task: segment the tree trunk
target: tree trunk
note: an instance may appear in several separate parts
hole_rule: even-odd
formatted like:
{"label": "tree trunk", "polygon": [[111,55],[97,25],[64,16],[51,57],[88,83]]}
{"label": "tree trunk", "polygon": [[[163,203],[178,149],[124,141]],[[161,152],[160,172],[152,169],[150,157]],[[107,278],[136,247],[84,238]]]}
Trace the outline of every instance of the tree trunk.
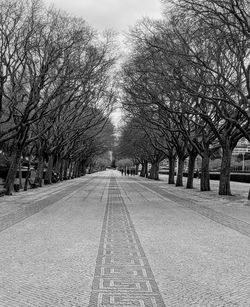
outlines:
{"label": "tree trunk", "polygon": [[77,177],[80,177],[81,173],[81,165],[79,161],[77,163]]}
{"label": "tree trunk", "polygon": [[42,187],[43,174],[44,170],[44,159],[42,154],[41,152],[39,153],[38,162],[37,170],[36,174],[35,183],[38,184],[39,187]]}
{"label": "tree trunk", "polygon": [[51,155],[49,155],[48,165],[47,176],[48,184],[52,184],[52,179],[53,165],[54,157],[51,153]]}
{"label": "tree trunk", "polygon": [[81,176],[85,176],[87,171],[87,164],[86,166],[87,161],[82,161],[81,164]]}
{"label": "tree trunk", "polygon": [[142,168],[140,173],[140,177],[145,177],[145,164],[143,161],[142,166]]}
{"label": "tree trunk", "polygon": [[68,179],[71,179],[72,177],[72,175],[74,163],[73,161],[68,162],[70,163],[69,170],[69,174]]}
{"label": "tree trunk", "polygon": [[148,162],[146,162],[145,167],[145,177],[148,178],[148,171],[149,173],[148,168]]}
{"label": "tree trunk", "polygon": [[55,170],[57,173],[58,175],[60,173],[61,163],[61,158],[57,155],[56,157]]}
{"label": "tree trunk", "polygon": [[74,167],[74,178],[79,177],[79,163],[80,162],[76,161]]}
{"label": "tree trunk", "polygon": [[139,164],[136,164],[135,167],[135,175],[138,175],[138,172]]}
{"label": "tree trunk", "polygon": [[223,152],[221,164],[221,170],[219,188],[219,195],[233,195],[231,194],[230,183],[230,170],[231,164],[232,150],[228,147],[230,146],[226,146],[223,148]]}
{"label": "tree trunk", "polygon": [[205,151],[202,156],[201,172],[200,177],[200,191],[210,191],[210,183],[209,166],[209,156]]}
{"label": "tree trunk", "polygon": [[7,195],[12,195],[14,188],[14,183],[16,178],[19,162],[21,158],[22,152],[22,147],[19,145],[15,146],[15,147],[11,156],[11,164],[9,169],[8,172],[5,184],[6,194]]}
{"label": "tree trunk", "polygon": [[176,157],[172,155],[168,157],[169,163],[169,173],[168,184],[175,184],[175,163]]}
{"label": "tree trunk", "polygon": [[72,175],[73,173],[73,178],[77,177],[76,176],[76,173],[77,163],[75,160],[73,170]]}
{"label": "tree trunk", "polygon": [[59,177],[60,181],[63,181],[63,177],[64,169],[65,161],[63,158],[61,161],[59,173]]}
{"label": "tree trunk", "polygon": [[26,175],[24,187],[24,191],[27,191],[28,187],[29,180],[30,176],[30,171],[31,159],[31,155],[29,155],[28,162],[28,166]]}
{"label": "tree trunk", "polygon": [[20,157],[19,164],[19,189],[22,189],[23,188],[22,183],[22,160]]}
{"label": "tree trunk", "polygon": [[142,177],[148,177],[148,162],[143,162],[142,165],[142,169],[140,175]]}
{"label": "tree trunk", "polygon": [[90,162],[89,167],[89,174],[93,173],[92,172],[93,166],[92,162]]}
{"label": "tree trunk", "polygon": [[183,186],[183,179],[184,165],[185,159],[181,158],[179,158],[178,161],[178,169],[176,182],[176,186]]}
{"label": "tree trunk", "polygon": [[86,165],[83,165],[82,170],[82,174],[80,175],[85,176],[87,172],[87,168]]}
{"label": "tree trunk", "polygon": [[67,180],[68,176],[68,170],[69,164],[69,160],[65,160],[64,167],[63,176],[63,180]]}
{"label": "tree trunk", "polygon": [[188,165],[188,174],[186,188],[188,189],[192,189],[193,187],[193,182],[195,166],[196,156],[197,158],[197,153],[194,154],[190,153]]}
{"label": "tree trunk", "polygon": [[11,196],[14,189],[14,184],[20,159],[21,159],[22,153],[25,143],[29,129],[29,126],[25,126],[27,127],[24,127],[19,131],[18,138],[13,140],[15,145],[12,154],[11,159],[11,163],[8,172],[5,184],[6,194]]}
{"label": "tree trunk", "polygon": [[149,177],[150,179],[159,180],[159,163],[158,161],[154,161],[153,163],[152,161],[152,165],[150,171]]}

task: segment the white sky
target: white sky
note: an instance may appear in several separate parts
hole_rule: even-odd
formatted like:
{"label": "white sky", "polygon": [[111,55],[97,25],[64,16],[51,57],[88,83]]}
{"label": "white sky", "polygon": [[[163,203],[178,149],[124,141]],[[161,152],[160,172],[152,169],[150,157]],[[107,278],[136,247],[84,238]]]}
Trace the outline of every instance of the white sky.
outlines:
{"label": "white sky", "polygon": [[66,11],[75,16],[84,18],[89,25],[100,31],[108,29],[112,29],[120,33],[128,30],[128,27],[134,25],[136,21],[145,16],[156,18],[160,18],[161,14],[161,7],[160,0],[44,0],[45,4],[49,4],[53,3],[55,7]]}

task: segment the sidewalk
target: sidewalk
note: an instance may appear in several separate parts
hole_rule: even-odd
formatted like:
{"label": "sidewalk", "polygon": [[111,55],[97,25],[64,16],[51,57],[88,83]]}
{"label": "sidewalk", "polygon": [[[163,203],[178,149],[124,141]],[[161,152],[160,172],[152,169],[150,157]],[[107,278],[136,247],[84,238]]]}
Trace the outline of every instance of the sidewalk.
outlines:
{"label": "sidewalk", "polygon": [[[119,177],[119,186],[122,191],[122,196],[127,206],[146,255],[148,259],[166,306],[172,307],[203,306],[217,307],[227,306],[250,307],[249,281],[250,268],[249,261],[250,251],[249,242],[250,232],[243,234],[242,224],[246,224],[245,230],[250,231],[250,207],[244,205],[241,195],[229,198],[217,196],[217,191],[207,192],[201,192],[197,189],[188,190],[184,187],[177,187],[167,184],[166,180],[154,181],[141,178],[137,180]],[[238,219],[229,216],[239,215]]]}
{"label": "sidewalk", "polygon": [[[22,213],[23,217],[20,221],[0,232],[0,307],[69,307],[88,306],[101,230],[107,197],[105,193],[106,187],[106,180],[102,180],[101,176],[89,175],[84,177],[56,184],[50,187],[46,186],[35,190],[31,190],[26,193],[18,193],[11,197],[4,197],[4,205],[18,209],[15,218]],[[32,214],[32,208],[38,208],[37,214]]]}
{"label": "sidewalk", "polygon": [[82,189],[83,185],[90,181],[93,176],[87,176],[78,178],[71,180],[61,182],[51,185],[46,185],[42,187],[25,191],[16,192],[11,196],[6,195],[0,198],[0,231],[1,231],[30,216],[36,213],[57,201],[66,196],[70,196],[71,193],[78,189]]}
{"label": "sidewalk", "polygon": [[[161,189],[166,191],[176,197],[182,198],[187,201],[194,202],[204,207],[204,206],[227,215],[248,223],[250,223],[250,202],[247,198],[250,185],[246,183],[231,182],[231,189],[234,196],[222,196],[218,195],[218,189],[219,181],[210,181],[211,185],[211,191],[207,192],[199,192],[199,179],[194,179],[194,189],[185,189],[186,178],[184,178],[184,187],[177,187],[174,185],[170,185],[167,183],[168,177],[167,175],[160,175],[160,181],[156,181],[143,178],[136,176],[130,177],[132,176],[126,177],[148,182]],[[71,180],[65,181],[35,189],[32,189],[25,192],[23,191],[15,193],[11,196],[6,196],[0,197],[0,225],[4,218],[23,210],[31,205],[46,199],[52,198],[53,202],[53,196],[60,197],[67,196],[76,185],[82,186],[80,185],[90,179],[94,174]],[[121,177],[120,172],[113,172],[117,177]],[[123,176],[124,179],[127,178]]]}
{"label": "sidewalk", "polygon": [[179,197],[209,208],[246,222],[250,224],[250,200],[247,199],[250,186],[248,183],[231,182],[231,189],[233,196],[218,195],[219,181],[210,180],[211,191],[200,192],[199,188],[200,180],[198,179],[194,179],[194,189],[186,189],[185,186],[186,182],[186,178],[184,178],[184,187],[176,187],[172,185],[167,184],[168,175],[160,175],[160,182],[158,182],[158,186],[163,189],[166,189],[168,192],[178,196]]}
{"label": "sidewalk", "polygon": [[22,213],[24,218],[0,233],[0,307],[77,307],[81,306],[102,307],[106,306],[113,307],[121,306],[174,307],[205,306],[250,307],[249,285],[250,281],[250,241],[250,208],[241,195],[246,186],[233,183],[237,195],[233,197],[218,197],[216,190],[209,192],[200,192],[196,188],[191,190],[167,184],[166,180],[155,181],[133,176],[121,176],[119,172],[111,170],[25,192],[17,193],[11,197],[4,197],[4,202],[0,202],[0,209],[4,221],[8,220],[8,216],[17,217]]}

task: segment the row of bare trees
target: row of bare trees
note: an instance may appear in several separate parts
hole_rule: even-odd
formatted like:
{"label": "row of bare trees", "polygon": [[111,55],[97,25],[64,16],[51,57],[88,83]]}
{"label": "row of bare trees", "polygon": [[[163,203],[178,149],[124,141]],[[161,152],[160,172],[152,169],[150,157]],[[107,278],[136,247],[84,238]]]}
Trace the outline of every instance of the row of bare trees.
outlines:
{"label": "row of bare trees", "polygon": [[[220,148],[222,153],[221,171],[219,189],[219,195],[230,195],[230,167],[232,152],[240,139],[244,137],[250,140],[250,26],[250,0],[223,0],[173,0],[169,6],[169,1],[165,1],[164,19],[159,21],[145,19],[132,30],[130,37],[132,52],[123,66],[121,80],[123,95],[121,99],[124,109],[136,123],[135,127],[148,137],[141,140],[147,139],[153,149],[158,151],[159,156],[156,163],[168,156],[170,167],[178,156],[178,168],[177,185],[181,185],[185,158],[189,157],[189,170],[187,187],[191,188],[197,154],[202,157],[201,180],[201,191],[210,190],[209,179],[209,161],[212,155]],[[141,148],[145,160],[150,161],[145,151]],[[170,182],[174,179],[171,175]]]}
{"label": "row of bare trees", "polygon": [[37,158],[37,183],[41,185],[44,167],[44,163],[48,162],[48,182],[51,182],[52,168],[60,170],[61,177],[67,177],[76,176],[85,171],[86,167],[94,157],[108,149],[112,141],[113,127],[109,119],[115,100],[114,83],[111,72],[114,68],[116,57],[113,51],[113,39],[111,34],[99,35],[81,19],[70,17],[65,13],[44,6],[40,0],[0,0],[0,147],[2,154],[11,156],[8,173],[5,184],[7,195],[12,193],[17,170],[22,157]]}

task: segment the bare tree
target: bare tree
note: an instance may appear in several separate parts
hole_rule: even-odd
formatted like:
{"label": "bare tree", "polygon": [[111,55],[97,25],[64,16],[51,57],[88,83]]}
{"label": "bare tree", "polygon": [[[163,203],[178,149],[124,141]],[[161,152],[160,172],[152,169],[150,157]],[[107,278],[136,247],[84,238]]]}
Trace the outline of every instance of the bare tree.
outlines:
{"label": "bare tree", "polygon": [[[1,115],[2,121],[0,133],[0,144],[4,144],[10,140],[13,142],[12,159],[5,186],[8,194],[11,194],[18,164],[22,153],[27,144],[37,141],[40,153],[42,149],[41,137],[52,128],[56,117],[65,111],[64,106],[78,107],[78,105],[106,105],[110,113],[112,103],[108,98],[107,88],[111,79],[108,73],[115,59],[111,53],[111,44],[108,36],[105,42],[98,41],[93,30],[88,27],[83,20],[69,17],[62,13],[52,10],[48,10],[41,6],[39,1],[32,0],[24,1],[13,0],[6,4],[0,3],[4,9],[1,12],[3,46],[7,46],[2,49],[2,65],[1,72],[2,76],[1,99]],[[19,31],[10,31],[17,23]],[[37,127],[32,131],[36,130],[35,134],[31,132],[31,127]]]}

